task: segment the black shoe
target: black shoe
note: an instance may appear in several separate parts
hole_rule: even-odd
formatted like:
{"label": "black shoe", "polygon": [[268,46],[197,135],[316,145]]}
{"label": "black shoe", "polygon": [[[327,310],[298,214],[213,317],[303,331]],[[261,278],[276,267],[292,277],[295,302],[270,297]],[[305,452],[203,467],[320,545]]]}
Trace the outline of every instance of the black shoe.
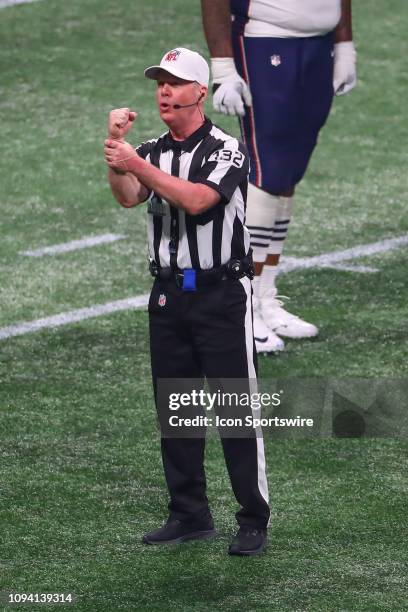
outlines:
{"label": "black shoe", "polygon": [[228,552],[231,555],[238,555],[242,556],[259,554],[266,548],[267,540],[266,529],[260,529],[249,526],[241,526],[230,546]]}
{"label": "black shoe", "polygon": [[203,523],[183,522],[175,519],[173,520],[169,520],[164,526],[149,533],[143,537],[143,542],[147,544],[164,544],[181,543],[187,540],[200,539],[205,539],[215,537],[217,533],[212,523]]}

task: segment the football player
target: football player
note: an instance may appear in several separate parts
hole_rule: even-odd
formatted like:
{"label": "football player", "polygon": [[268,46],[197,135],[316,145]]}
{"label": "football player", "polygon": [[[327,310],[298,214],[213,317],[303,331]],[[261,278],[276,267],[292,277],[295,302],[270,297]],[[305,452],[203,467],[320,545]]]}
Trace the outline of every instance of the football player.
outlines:
{"label": "football player", "polygon": [[210,52],[214,93],[213,104],[216,111],[239,117],[243,138],[250,152],[251,169],[246,221],[250,233],[255,267],[254,290],[254,333],[258,352],[276,352],[284,349],[282,337],[303,338],[316,336],[319,328],[286,311],[275,286],[279,262],[292,214],[295,188],[304,175],[317,141],[318,135],[328,116],[334,95],[346,95],[356,84],[356,53],[352,39],[351,0],[201,0],[204,30]]}

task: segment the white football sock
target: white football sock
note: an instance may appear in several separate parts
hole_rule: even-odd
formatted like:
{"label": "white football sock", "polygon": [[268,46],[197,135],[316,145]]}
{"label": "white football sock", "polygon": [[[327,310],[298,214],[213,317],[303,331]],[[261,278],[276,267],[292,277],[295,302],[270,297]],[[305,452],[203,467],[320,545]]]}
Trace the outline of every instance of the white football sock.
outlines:
{"label": "white football sock", "polygon": [[254,276],[253,281],[252,279],[253,296],[255,299],[259,299],[260,295],[260,286],[261,276],[257,275],[259,276]]}
{"label": "white football sock", "polygon": [[280,196],[279,201],[276,206],[276,212],[274,220],[274,226],[272,232],[271,240],[268,249],[268,254],[281,255],[283,250],[283,245],[287,235],[288,228],[292,215],[293,201],[293,197],[284,197]]}
{"label": "white football sock", "polygon": [[[284,197],[280,196],[276,209],[276,213],[272,235],[270,243],[267,252],[273,255],[282,255],[284,242],[286,238],[288,228],[292,215],[293,197]],[[262,271],[260,289],[260,297],[269,296],[275,296],[277,292],[276,285],[276,278],[278,271],[278,264],[272,265],[265,264]]]}
{"label": "white football sock", "polygon": [[245,223],[251,235],[251,245],[253,252],[253,258],[255,262],[263,263],[266,259],[271,240],[273,233],[276,208],[279,202],[279,197],[270,194],[256,187],[250,183],[248,187],[248,197]]}
{"label": "white football sock", "polygon": [[275,283],[278,270],[278,266],[276,265],[272,266],[265,264],[262,270],[260,285],[259,290],[259,297],[261,298],[265,296],[275,296],[277,292]]}

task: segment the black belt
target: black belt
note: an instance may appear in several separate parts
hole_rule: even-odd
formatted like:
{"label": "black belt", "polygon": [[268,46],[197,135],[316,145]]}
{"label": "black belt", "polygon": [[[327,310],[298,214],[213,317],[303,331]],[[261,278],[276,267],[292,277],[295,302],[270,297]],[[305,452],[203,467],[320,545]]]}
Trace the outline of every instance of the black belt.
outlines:
{"label": "black belt", "polygon": [[[194,270],[196,286],[201,287],[215,284],[223,280],[230,279],[239,279],[245,276],[253,279],[253,270],[252,257],[248,256],[242,259],[232,259],[228,262],[220,267],[202,270]],[[184,270],[179,268],[175,270],[169,267],[164,268],[159,266],[152,260],[149,265],[149,269],[152,276],[164,281],[174,281],[178,287],[183,288],[184,284],[184,275],[191,272],[191,269]]]}

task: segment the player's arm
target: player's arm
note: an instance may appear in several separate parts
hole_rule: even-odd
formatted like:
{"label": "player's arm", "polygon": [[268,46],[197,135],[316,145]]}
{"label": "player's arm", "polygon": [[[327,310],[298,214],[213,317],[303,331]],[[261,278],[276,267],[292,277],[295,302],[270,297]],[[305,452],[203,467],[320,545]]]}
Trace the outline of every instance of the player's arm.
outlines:
{"label": "player's arm", "polygon": [[221,197],[217,191],[206,185],[198,183],[194,183],[171,175],[154,166],[140,157],[130,144],[113,140],[107,140],[105,146],[105,157],[111,172],[125,172],[124,176],[127,180],[126,187],[121,183],[121,189],[129,188],[128,192],[120,191],[118,200],[122,205],[129,207],[140,203],[142,197],[146,198],[151,189],[174,206],[192,215],[197,215],[202,213],[214,206],[220,201]]}
{"label": "player's arm", "polygon": [[334,33],[335,38],[334,53],[334,71],[333,84],[335,95],[342,95],[347,93],[355,87],[357,81],[356,68],[356,53],[353,41],[352,30],[352,19],[351,0],[341,0],[341,17]]}
{"label": "player's arm", "polygon": [[348,41],[352,41],[353,37],[352,32],[352,21],[351,0],[341,0],[341,17],[339,22],[335,30],[335,41],[336,43]]}
{"label": "player's arm", "polygon": [[[149,194],[149,190],[131,173],[126,171],[125,167],[108,167],[108,180],[113,194],[116,200],[123,206],[127,208],[132,207],[146,200]],[[109,157],[109,148],[106,143],[112,140],[116,142],[124,143],[124,137],[131,128],[136,117],[136,113],[127,108],[113,109],[109,114],[108,123],[108,138],[105,142],[105,158]],[[131,146],[131,152],[126,155],[134,155],[134,150]]]}
{"label": "player's arm", "polygon": [[233,57],[233,53],[231,39],[231,23],[230,0],[201,0],[203,26],[205,36],[210,54],[212,58],[222,58]]}
{"label": "player's arm", "polygon": [[211,69],[213,81],[213,106],[216,111],[226,114],[243,116],[245,112],[244,104],[250,107],[252,103],[251,96],[248,86],[238,73],[234,64],[231,36],[231,13],[229,0],[201,0],[203,25],[204,31],[211,57]]}

